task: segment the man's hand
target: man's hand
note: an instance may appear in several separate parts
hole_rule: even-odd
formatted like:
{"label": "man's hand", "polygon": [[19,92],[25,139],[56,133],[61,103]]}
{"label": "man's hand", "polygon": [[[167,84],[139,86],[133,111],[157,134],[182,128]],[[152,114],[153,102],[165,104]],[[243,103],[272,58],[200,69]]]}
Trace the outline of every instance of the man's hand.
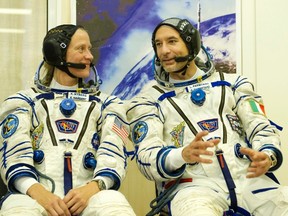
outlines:
{"label": "man's hand", "polygon": [[49,216],[71,216],[71,215],[67,206],[63,200],[62,199],[51,192],[45,189],[40,183],[35,183],[37,184],[34,184],[28,189],[27,194],[28,195],[32,198],[36,200],[41,206],[43,206]]}
{"label": "man's hand", "polygon": [[201,131],[203,132],[199,132],[194,139],[189,145],[185,146],[182,152],[182,156],[184,160],[188,163],[197,163],[195,162],[204,163],[212,163],[212,160],[210,159],[202,158],[201,155],[213,156],[213,151],[206,150],[208,149],[206,148],[213,147],[219,143],[220,141],[219,139],[215,139],[207,141],[203,141],[202,138],[207,135],[208,135],[208,131]]}
{"label": "man's hand", "polygon": [[266,173],[269,169],[271,165],[271,161],[268,155],[262,152],[259,152],[252,149],[248,148],[241,147],[240,150],[241,153],[248,156],[250,158],[251,162],[249,167],[247,171],[248,171],[247,175],[246,176],[247,178],[251,178],[258,177]]}
{"label": "man's hand", "polygon": [[89,183],[85,185],[78,188],[72,189],[70,190],[64,198],[63,200],[69,208],[71,215],[80,215],[85,208],[87,207],[89,199],[95,194],[100,191],[96,182],[89,182]]}

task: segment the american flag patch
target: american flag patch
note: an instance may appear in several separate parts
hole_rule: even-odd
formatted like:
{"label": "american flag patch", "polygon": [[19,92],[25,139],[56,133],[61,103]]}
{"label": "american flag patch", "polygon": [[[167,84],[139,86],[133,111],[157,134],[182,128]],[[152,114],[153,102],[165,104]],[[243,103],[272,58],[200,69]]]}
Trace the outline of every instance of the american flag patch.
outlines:
{"label": "american flag patch", "polygon": [[122,123],[119,119],[120,118],[116,117],[113,124],[112,129],[123,141],[126,145],[127,144],[127,140],[129,139],[127,139],[129,134],[125,127],[124,127]]}

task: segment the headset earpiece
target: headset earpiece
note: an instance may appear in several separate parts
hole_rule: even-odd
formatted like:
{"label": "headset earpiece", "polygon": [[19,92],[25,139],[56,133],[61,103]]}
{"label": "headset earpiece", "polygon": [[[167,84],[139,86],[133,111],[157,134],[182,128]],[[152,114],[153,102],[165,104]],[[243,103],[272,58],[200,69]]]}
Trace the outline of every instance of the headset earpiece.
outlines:
{"label": "headset earpiece", "polygon": [[[59,38],[53,37],[47,38],[43,43],[43,48],[42,53],[43,51],[44,60],[53,65],[58,64],[65,61],[65,59],[66,51],[70,42],[70,40],[65,37],[67,36],[59,34],[58,37]],[[61,34],[65,34],[64,32]]]}
{"label": "headset earpiece", "polygon": [[61,61],[62,52],[61,51],[59,43],[57,42],[55,38],[51,38],[47,40],[43,43],[43,52],[44,60],[48,62],[48,63],[52,63],[54,64],[60,61]]}

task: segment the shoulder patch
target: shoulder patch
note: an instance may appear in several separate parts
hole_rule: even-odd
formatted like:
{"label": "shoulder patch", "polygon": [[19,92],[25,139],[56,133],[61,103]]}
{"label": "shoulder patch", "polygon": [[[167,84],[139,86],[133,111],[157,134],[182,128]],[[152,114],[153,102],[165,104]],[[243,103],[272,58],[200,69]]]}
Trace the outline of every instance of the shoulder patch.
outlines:
{"label": "shoulder patch", "polygon": [[203,130],[206,130],[210,132],[216,131],[218,128],[218,119],[214,118],[215,119],[209,119],[201,121],[197,123],[199,127]]}
{"label": "shoulder patch", "polygon": [[139,121],[139,123],[138,121],[132,130],[132,139],[133,143],[137,144],[141,142],[145,137],[146,136],[148,131],[148,127],[147,123],[146,123],[143,121]]}
{"label": "shoulder patch", "polygon": [[172,141],[177,148],[180,147],[184,146],[183,145],[184,135],[185,123],[184,121],[182,122],[178,125],[174,127],[172,131],[170,133],[172,137]]}
{"label": "shoulder patch", "polygon": [[249,102],[252,112],[257,113],[255,114],[260,114],[266,116],[265,111],[264,105],[255,101],[256,100],[250,99]]}
{"label": "shoulder patch", "polygon": [[2,137],[6,139],[7,138],[14,134],[17,129],[19,124],[19,120],[17,116],[13,114],[9,114],[6,118],[4,123],[2,129],[1,133]]}
{"label": "shoulder patch", "polygon": [[41,123],[33,130],[35,131],[32,131],[31,136],[31,138],[33,149],[38,149],[40,147],[40,143],[43,136],[44,129],[44,125],[45,124]]}
{"label": "shoulder patch", "polygon": [[228,120],[233,131],[235,131],[241,136],[242,136],[244,132],[243,133],[243,129],[241,123],[239,119],[236,115],[227,114],[226,116]]}
{"label": "shoulder patch", "polygon": [[97,151],[100,145],[100,137],[98,133],[97,132],[95,133],[94,134],[92,138],[92,141],[91,141],[93,148]]}

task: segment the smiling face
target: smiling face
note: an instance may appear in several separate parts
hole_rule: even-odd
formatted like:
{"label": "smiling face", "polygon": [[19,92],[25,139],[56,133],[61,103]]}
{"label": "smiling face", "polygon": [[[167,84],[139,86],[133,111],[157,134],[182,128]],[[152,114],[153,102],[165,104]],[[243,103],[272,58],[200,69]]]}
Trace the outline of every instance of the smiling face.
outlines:
{"label": "smiling face", "polygon": [[157,31],[155,35],[155,44],[157,55],[160,61],[160,63],[166,72],[170,73],[178,70],[182,68],[186,65],[187,62],[177,62],[175,61],[175,57],[180,57],[187,56],[188,54],[188,49],[186,45],[182,39],[177,31],[173,28],[167,25],[162,25]]}
{"label": "smiling face", "polygon": [[70,67],[69,66],[69,71],[76,77],[81,78],[85,78],[89,76],[90,66],[91,63],[93,59],[93,56],[91,52],[91,47],[92,47],[88,33],[84,30],[80,28],[77,30],[72,37],[66,53],[66,61],[78,64],[85,64],[87,68],[83,69],[78,69]]}

